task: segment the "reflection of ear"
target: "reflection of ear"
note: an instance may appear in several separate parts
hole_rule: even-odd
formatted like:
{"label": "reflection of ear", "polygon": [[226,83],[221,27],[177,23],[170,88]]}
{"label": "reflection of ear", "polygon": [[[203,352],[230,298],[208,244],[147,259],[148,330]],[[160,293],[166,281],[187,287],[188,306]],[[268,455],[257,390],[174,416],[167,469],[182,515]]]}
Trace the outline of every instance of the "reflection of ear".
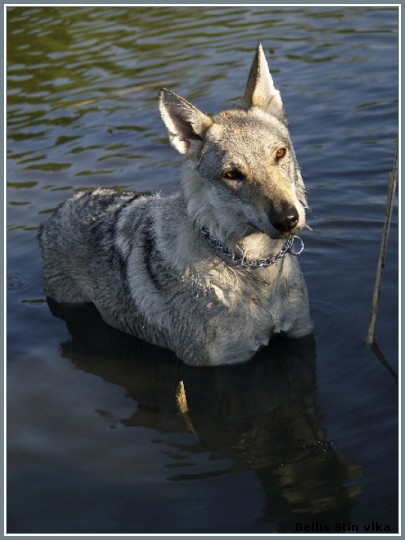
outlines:
{"label": "reflection of ear", "polygon": [[182,154],[186,154],[188,152],[190,145],[193,140],[202,140],[206,132],[213,122],[210,117],[203,113],[193,105],[186,100],[170,90],[162,89],[160,93],[159,109],[163,120],[169,132],[170,140],[171,144]]}

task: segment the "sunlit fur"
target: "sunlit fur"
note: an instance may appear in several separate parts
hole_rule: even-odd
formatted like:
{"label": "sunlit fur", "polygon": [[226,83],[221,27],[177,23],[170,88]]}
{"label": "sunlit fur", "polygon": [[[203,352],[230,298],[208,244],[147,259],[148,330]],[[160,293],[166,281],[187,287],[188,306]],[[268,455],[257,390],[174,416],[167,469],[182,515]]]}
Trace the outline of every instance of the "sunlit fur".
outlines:
{"label": "sunlit fur", "polygon": [[172,197],[99,189],[80,193],[64,203],[42,227],[39,234],[43,265],[45,293],[59,302],[93,302],[107,323],[150,342],[173,350],[185,363],[192,365],[221,365],[246,361],[277,332],[296,338],[312,331],[306,287],[296,257],[289,254],[266,268],[248,268],[232,264],[209,244],[201,231],[202,225],[229,251],[250,260],[272,257],[281,250],[289,236],[297,234],[305,225],[306,193],[287,126],[280,93],[275,89],[262,48],[258,46],[242,102],[235,107],[210,117],[173,92],[163,89],[160,95],[160,112],[168,130],[171,143],[185,157],[179,192]]}

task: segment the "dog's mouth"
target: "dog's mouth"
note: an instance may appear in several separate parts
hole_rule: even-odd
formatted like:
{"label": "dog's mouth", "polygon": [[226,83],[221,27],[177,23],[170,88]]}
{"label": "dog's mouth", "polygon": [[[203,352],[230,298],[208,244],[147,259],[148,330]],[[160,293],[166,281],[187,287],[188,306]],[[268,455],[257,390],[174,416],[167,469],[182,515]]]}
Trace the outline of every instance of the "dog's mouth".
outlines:
{"label": "dog's mouth", "polygon": [[247,235],[251,234],[255,232],[259,232],[267,236],[273,240],[287,239],[293,236],[294,236],[295,233],[300,232],[298,228],[292,231],[279,231],[281,232],[270,233],[261,229],[252,223],[248,222],[249,227],[250,227],[255,230],[253,230],[249,231],[248,229]]}

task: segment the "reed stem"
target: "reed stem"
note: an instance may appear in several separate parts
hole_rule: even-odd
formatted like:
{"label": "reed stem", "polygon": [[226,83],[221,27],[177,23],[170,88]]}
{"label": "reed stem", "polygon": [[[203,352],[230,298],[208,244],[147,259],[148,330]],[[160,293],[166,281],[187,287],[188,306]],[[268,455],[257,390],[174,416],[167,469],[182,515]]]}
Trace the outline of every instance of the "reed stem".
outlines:
{"label": "reed stem", "polygon": [[386,203],[384,224],[382,236],[375,283],[372,301],[371,312],[367,337],[367,344],[371,346],[376,343],[376,331],[378,312],[379,300],[383,273],[385,262],[386,251],[388,238],[394,203],[396,189],[398,178],[398,139],[397,141],[394,162],[392,170],[389,176],[388,187],[387,201]]}

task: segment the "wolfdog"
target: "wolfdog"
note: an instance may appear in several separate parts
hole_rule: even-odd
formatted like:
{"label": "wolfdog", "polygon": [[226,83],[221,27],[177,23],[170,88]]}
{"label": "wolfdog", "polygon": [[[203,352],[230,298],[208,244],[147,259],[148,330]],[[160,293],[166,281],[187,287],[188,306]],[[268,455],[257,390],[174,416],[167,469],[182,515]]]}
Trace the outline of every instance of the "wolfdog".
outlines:
{"label": "wolfdog", "polygon": [[299,338],[312,332],[306,286],[296,256],[302,250],[293,244],[297,233],[305,227],[306,192],[289,133],[280,93],[275,87],[260,43],[252,64],[243,98],[240,104],[216,115],[205,114],[189,102],[170,90],[162,89],[159,98],[160,113],[169,133],[171,143],[185,158],[179,193],[169,196],[99,189],[78,193],[66,202],[40,227],[39,238],[42,256],[45,294],[60,303],[92,302],[109,325],[171,350],[186,364],[200,366],[239,363],[249,359],[277,333]]}

